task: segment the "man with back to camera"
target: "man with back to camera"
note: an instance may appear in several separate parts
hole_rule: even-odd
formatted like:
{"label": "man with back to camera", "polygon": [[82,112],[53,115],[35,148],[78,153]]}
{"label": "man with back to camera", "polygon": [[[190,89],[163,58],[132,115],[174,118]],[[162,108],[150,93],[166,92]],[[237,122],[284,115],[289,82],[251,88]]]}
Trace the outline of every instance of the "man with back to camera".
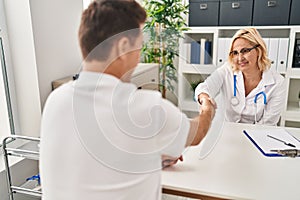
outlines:
{"label": "man with back to camera", "polygon": [[142,28],[146,18],[146,14],[143,8],[134,1],[113,1],[103,0],[94,2],[83,12],[79,32],[79,40],[82,54],[84,59],[83,67],[78,80],[65,84],[52,92],[47,101],[43,113],[41,128],[40,164],[41,183],[43,188],[43,200],[63,200],[67,199],[78,200],[86,199],[157,200],[161,198],[160,174],[162,157],[178,158],[186,146],[199,144],[208,131],[215,112],[214,105],[207,99],[203,100],[199,117],[190,120],[183,114],[173,104],[162,98],[158,91],[138,90],[134,84],[129,83],[130,77],[140,58],[140,49],[143,41]]}

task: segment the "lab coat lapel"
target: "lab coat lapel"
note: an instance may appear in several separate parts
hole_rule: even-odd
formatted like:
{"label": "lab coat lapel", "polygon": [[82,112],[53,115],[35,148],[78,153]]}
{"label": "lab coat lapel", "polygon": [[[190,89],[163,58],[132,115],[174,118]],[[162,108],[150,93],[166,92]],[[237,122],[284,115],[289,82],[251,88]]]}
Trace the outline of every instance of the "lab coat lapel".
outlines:
{"label": "lab coat lapel", "polygon": [[253,91],[250,91],[252,92],[248,95],[250,96],[248,97],[255,98],[256,94],[257,94],[263,91],[266,95],[268,89],[268,85],[269,86],[276,83],[275,82],[275,81],[272,75],[272,72],[270,70],[266,70],[268,71],[263,72],[262,77],[262,79],[256,88],[255,87]]}
{"label": "lab coat lapel", "polygon": [[239,71],[237,74],[237,80],[236,84],[237,82],[236,88],[237,86],[237,97],[239,100],[239,104],[233,108],[236,112],[241,113],[245,106],[245,95],[244,82],[242,72]]}
{"label": "lab coat lapel", "polygon": [[244,82],[243,75],[241,71],[240,70],[237,74],[237,94],[240,94],[238,95],[240,98],[240,102],[241,100],[243,104],[245,103],[244,99],[245,95],[245,91]]}

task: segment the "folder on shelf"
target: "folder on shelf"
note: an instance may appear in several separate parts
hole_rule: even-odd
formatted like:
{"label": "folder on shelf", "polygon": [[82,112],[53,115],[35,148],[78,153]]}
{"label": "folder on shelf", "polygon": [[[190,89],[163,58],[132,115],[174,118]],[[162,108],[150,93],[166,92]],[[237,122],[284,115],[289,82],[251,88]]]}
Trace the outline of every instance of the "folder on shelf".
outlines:
{"label": "folder on shelf", "polygon": [[271,60],[271,68],[269,69],[276,71],[277,69],[277,58],[278,54],[279,38],[270,38],[269,41],[268,55],[270,60]]}
{"label": "folder on shelf", "polygon": [[184,47],[182,57],[183,55],[184,62],[189,63],[191,62],[191,43],[184,43]]}
{"label": "folder on shelf", "polygon": [[222,66],[227,59],[227,55],[229,54],[226,55],[227,50],[229,47],[227,45],[227,38],[219,38],[218,41],[218,45],[217,60],[217,66]]}
{"label": "folder on shelf", "polygon": [[206,39],[205,38],[201,38],[200,43],[200,64],[205,64],[204,60],[205,62],[205,47]]}
{"label": "folder on shelf", "polygon": [[270,38],[261,38],[264,40],[267,50],[269,51],[269,42]]}
{"label": "folder on shelf", "polygon": [[243,130],[244,133],[250,140],[255,146],[263,155],[271,157],[278,156],[282,156],[284,155],[278,153],[278,151],[287,150],[294,150],[296,151],[300,149],[300,141],[286,130],[282,128],[278,129],[269,129],[247,130]]}
{"label": "folder on shelf", "polygon": [[293,62],[292,67],[295,68],[299,68],[300,66],[300,39],[296,39],[295,42],[293,57]]}
{"label": "folder on shelf", "polygon": [[[262,38],[264,41],[266,46],[268,58],[270,55],[269,50],[270,52],[269,44],[270,38]],[[276,60],[277,62],[277,57]],[[271,67],[272,67],[272,66],[271,65]]]}
{"label": "folder on shelf", "polygon": [[200,64],[200,44],[196,41],[192,41],[191,44],[190,59],[190,63],[193,64]]}
{"label": "folder on shelf", "polygon": [[231,38],[219,38],[218,41],[218,51],[217,55],[218,53],[217,65],[220,66],[224,64],[227,60],[229,55],[229,49],[231,42]]}
{"label": "folder on shelf", "polygon": [[212,42],[208,40],[206,40],[205,43],[205,51],[204,60],[204,64],[212,64]]}
{"label": "folder on shelf", "polygon": [[289,38],[280,38],[279,41],[278,54],[277,67],[277,71],[280,73],[284,73],[286,72],[287,64],[288,52],[289,42]]}

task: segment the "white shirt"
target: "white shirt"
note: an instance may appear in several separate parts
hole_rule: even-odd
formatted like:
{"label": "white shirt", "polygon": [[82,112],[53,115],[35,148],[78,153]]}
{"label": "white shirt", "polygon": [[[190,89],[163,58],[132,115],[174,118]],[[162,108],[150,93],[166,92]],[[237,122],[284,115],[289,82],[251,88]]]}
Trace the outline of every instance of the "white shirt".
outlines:
{"label": "white shirt", "polygon": [[[233,105],[231,102],[234,95],[234,74],[229,64],[225,62],[225,64],[212,73],[204,82],[199,84],[195,90],[195,97],[197,100],[199,93],[207,93],[210,97],[214,98],[221,92],[222,105],[224,103],[225,113],[225,120],[230,122],[251,123],[251,124],[255,122],[255,113],[256,115],[256,123],[272,125],[276,125],[279,120],[282,111],[284,107],[284,103],[286,95],[285,79],[280,74],[272,70],[263,71],[262,79],[256,87],[245,97],[245,91],[243,75],[240,70],[236,75],[237,80],[236,85],[236,96],[238,100],[238,105]],[[266,95],[267,103],[265,106],[263,95],[259,95],[257,98],[257,104],[254,103],[255,96],[260,92],[264,92]]]}
{"label": "white shirt", "polygon": [[91,199],[104,200],[108,199],[119,200],[153,200],[161,198],[160,175],[162,154],[174,157],[179,157],[184,149],[189,129],[189,120],[173,104],[161,98],[161,94],[157,91],[143,90],[138,90],[134,84],[122,82],[118,79],[110,75],[90,72],[82,72],[78,80],[64,85],[52,92],[47,101],[43,112],[41,130],[40,165],[41,182],[43,190],[43,200],[61,200],[70,199],[74,200]]}

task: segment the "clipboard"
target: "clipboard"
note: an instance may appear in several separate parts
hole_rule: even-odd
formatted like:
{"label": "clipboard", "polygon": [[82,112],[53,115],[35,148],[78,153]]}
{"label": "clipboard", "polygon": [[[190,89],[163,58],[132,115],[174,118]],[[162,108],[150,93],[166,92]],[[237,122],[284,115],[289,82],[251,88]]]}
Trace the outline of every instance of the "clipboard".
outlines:
{"label": "clipboard", "polygon": [[255,146],[264,156],[273,157],[281,157],[286,155],[279,154],[278,152],[274,152],[274,150],[280,151],[284,151],[288,149],[291,150],[291,149],[296,151],[300,149],[300,141],[286,130],[282,128],[283,129],[269,129],[247,130],[243,130],[243,132],[250,140]]}

